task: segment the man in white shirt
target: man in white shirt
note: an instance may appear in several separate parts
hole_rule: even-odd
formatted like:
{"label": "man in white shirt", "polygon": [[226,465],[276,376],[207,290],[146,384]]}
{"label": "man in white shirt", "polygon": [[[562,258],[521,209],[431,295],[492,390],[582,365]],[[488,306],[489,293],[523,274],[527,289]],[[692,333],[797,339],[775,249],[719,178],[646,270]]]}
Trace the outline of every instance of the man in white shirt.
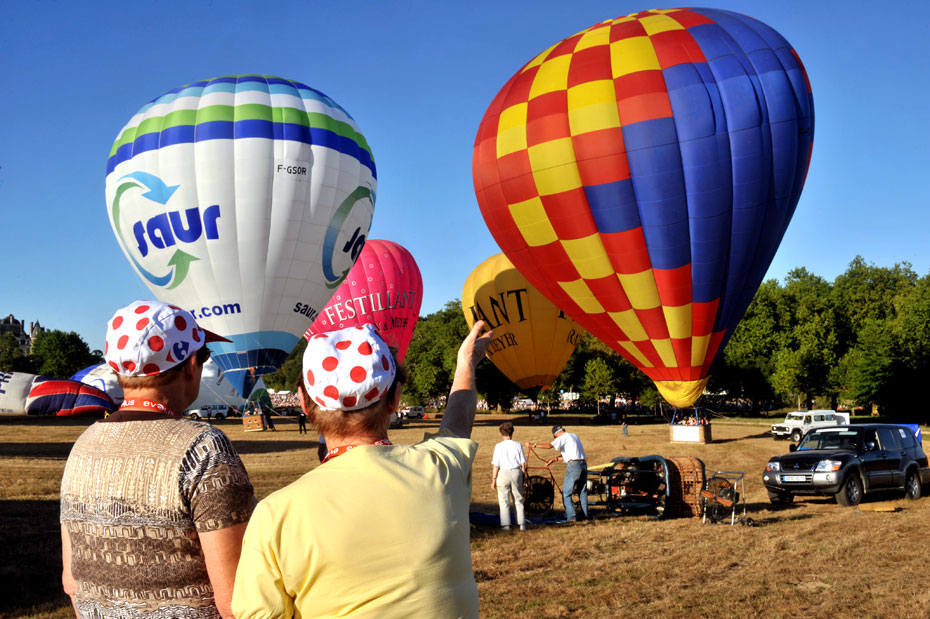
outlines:
{"label": "man in white shirt", "polygon": [[588,520],[587,483],[587,473],[586,456],[581,442],[577,435],[572,433],[567,433],[561,425],[556,425],[551,428],[554,439],[551,443],[527,443],[534,447],[559,450],[560,455],[547,461],[547,466],[561,458],[567,464],[562,489],[563,503],[565,511],[566,521],[576,521],[576,515],[572,500],[573,491],[577,488],[579,495],[583,519]]}
{"label": "man in white shirt", "polygon": [[513,423],[505,422],[498,427],[503,440],[495,446],[492,462],[493,466],[491,488],[497,490],[499,503],[501,526],[502,530],[510,530],[511,521],[510,506],[510,495],[513,495],[517,523],[521,531],[526,530],[524,511],[523,482],[526,471],[526,458],[521,444],[512,440],[514,429]]}

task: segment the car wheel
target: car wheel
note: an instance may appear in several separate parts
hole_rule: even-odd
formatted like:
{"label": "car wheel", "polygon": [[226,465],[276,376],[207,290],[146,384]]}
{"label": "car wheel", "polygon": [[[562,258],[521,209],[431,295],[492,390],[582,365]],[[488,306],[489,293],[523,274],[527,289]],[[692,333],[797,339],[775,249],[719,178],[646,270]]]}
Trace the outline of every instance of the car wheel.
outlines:
{"label": "car wheel", "polygon": [[225,418],[224,414],[221,413],[217,413],[214,417],[215,420],[219,420],[220,421],[225,419]]}
{"label": "car wheel", "polygon": [[851,506],[858,505],[862,499],[862,486],[858,476],[854,473],[850,473],[845,480],[841,489],[835,496],[837,503],[844,506]]}
{"label": "car wheel", "polygon": [[782,506],[791,504],[794,499],[794,494],[787,492],[772,490],[768,490],[769,501],[774,505]]}
{"label": "car wheel", "polygon": [[200,418],[199,414],[195,413],[190,413],[190,419],[195,420],[199,420]]}
{"label": "car wheel", "polygon": [[912,470],[908,472],[905,486],[906,498],[910,500],[915,500],[920,498],[922,494],[922,486],[916,471]]}
{"label": "car wheel", "polygon": [[802,436],[800,430],[794,430],[791,434],[791,440],[796,443],[797,443],[801,440]]}

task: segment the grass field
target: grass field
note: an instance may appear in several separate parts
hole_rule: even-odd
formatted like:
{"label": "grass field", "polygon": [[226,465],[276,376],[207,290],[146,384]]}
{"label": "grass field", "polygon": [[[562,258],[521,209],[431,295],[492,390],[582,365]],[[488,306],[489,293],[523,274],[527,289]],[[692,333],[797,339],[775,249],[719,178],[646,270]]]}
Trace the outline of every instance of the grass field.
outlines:
{"label": "grass field", "polygon": [[[930,497],[908,503],[898,492],[870,499],[859,508],[843,508],[826,498],[801,498],[788,508],[772,509],[759,479],[768,457],[787,451],[787,443],[767,436],[767,422],[747,420],[714,423],[712,445],[670,443],[667,425],[631,426],[625,438],[617,426],[583,426],[567,418],[558,420],[583,441],[591,467],[617,456],[695,456],[704,461],[708,475],[718,470],[745,471],[748,509],[757,526],[702,525],[699,519],[654,520],[644,517],[604,517],[590,524],[536,526],[524,533],[480,526],[472,529],[473,563],[484,617],[904,617],[930,616],[930,588],[923,583],[924,561],[930,554]],[[68,600],[60,591],[60,544],[58,534],[58,494],[60,478],[71,444],[91,421],[48,418],[0,417],[0,464],[4,469],[0,494],[0,617],[70,617]],[[238,419],[217,423],[234,440],[261,498],[317,465],[315,435],[300,435],[291,420],[277,421],[278,432],[245,433]],[[473,510],[497,514],[496,493],[490,489],[491,457],[502,417],[479,415],[473,436],[480,444],[474,469]],[[390,433],[394,443],[415,442],[439,424],[434,420],[422,420]],[[516,418],[516,441],[550,441],[549,426],[530,426],[524,417]],[[563,464],[552,466],[560,484]]]}

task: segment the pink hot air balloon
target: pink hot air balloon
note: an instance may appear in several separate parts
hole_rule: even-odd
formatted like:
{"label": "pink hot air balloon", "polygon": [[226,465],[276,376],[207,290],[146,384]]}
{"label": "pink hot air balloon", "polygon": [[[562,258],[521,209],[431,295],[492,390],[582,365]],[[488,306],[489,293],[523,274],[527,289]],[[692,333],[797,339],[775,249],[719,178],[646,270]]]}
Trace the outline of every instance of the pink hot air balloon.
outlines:
{"label": "pink hot air balloon", "polygon": [[355,325],[372,324],[389,345],[398,348],[398,360],[403,360],[417,322],[421,304],[422,280],[419,269],[411,254],[403,247],[391,241],[370,239],[365,244],[357,261],[305,335],[307,339],[316,334],[323,333]]}

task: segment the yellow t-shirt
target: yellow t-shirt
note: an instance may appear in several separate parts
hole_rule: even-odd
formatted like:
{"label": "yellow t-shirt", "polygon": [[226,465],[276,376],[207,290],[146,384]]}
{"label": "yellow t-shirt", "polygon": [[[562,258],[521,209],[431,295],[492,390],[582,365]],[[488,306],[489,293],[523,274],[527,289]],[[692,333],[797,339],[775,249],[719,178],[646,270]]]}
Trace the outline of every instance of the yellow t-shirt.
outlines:
{"label": "yellow t-shirt", "polygon": [[237,618],[288,617],[478,617],[478,595],[470,556],[468,511],[471,497],[471,470],[478,443],[445,433],[412,446],[359,446],[333,459],[261,501],[253,513],[244,538],[235,584],[232,608]]}

